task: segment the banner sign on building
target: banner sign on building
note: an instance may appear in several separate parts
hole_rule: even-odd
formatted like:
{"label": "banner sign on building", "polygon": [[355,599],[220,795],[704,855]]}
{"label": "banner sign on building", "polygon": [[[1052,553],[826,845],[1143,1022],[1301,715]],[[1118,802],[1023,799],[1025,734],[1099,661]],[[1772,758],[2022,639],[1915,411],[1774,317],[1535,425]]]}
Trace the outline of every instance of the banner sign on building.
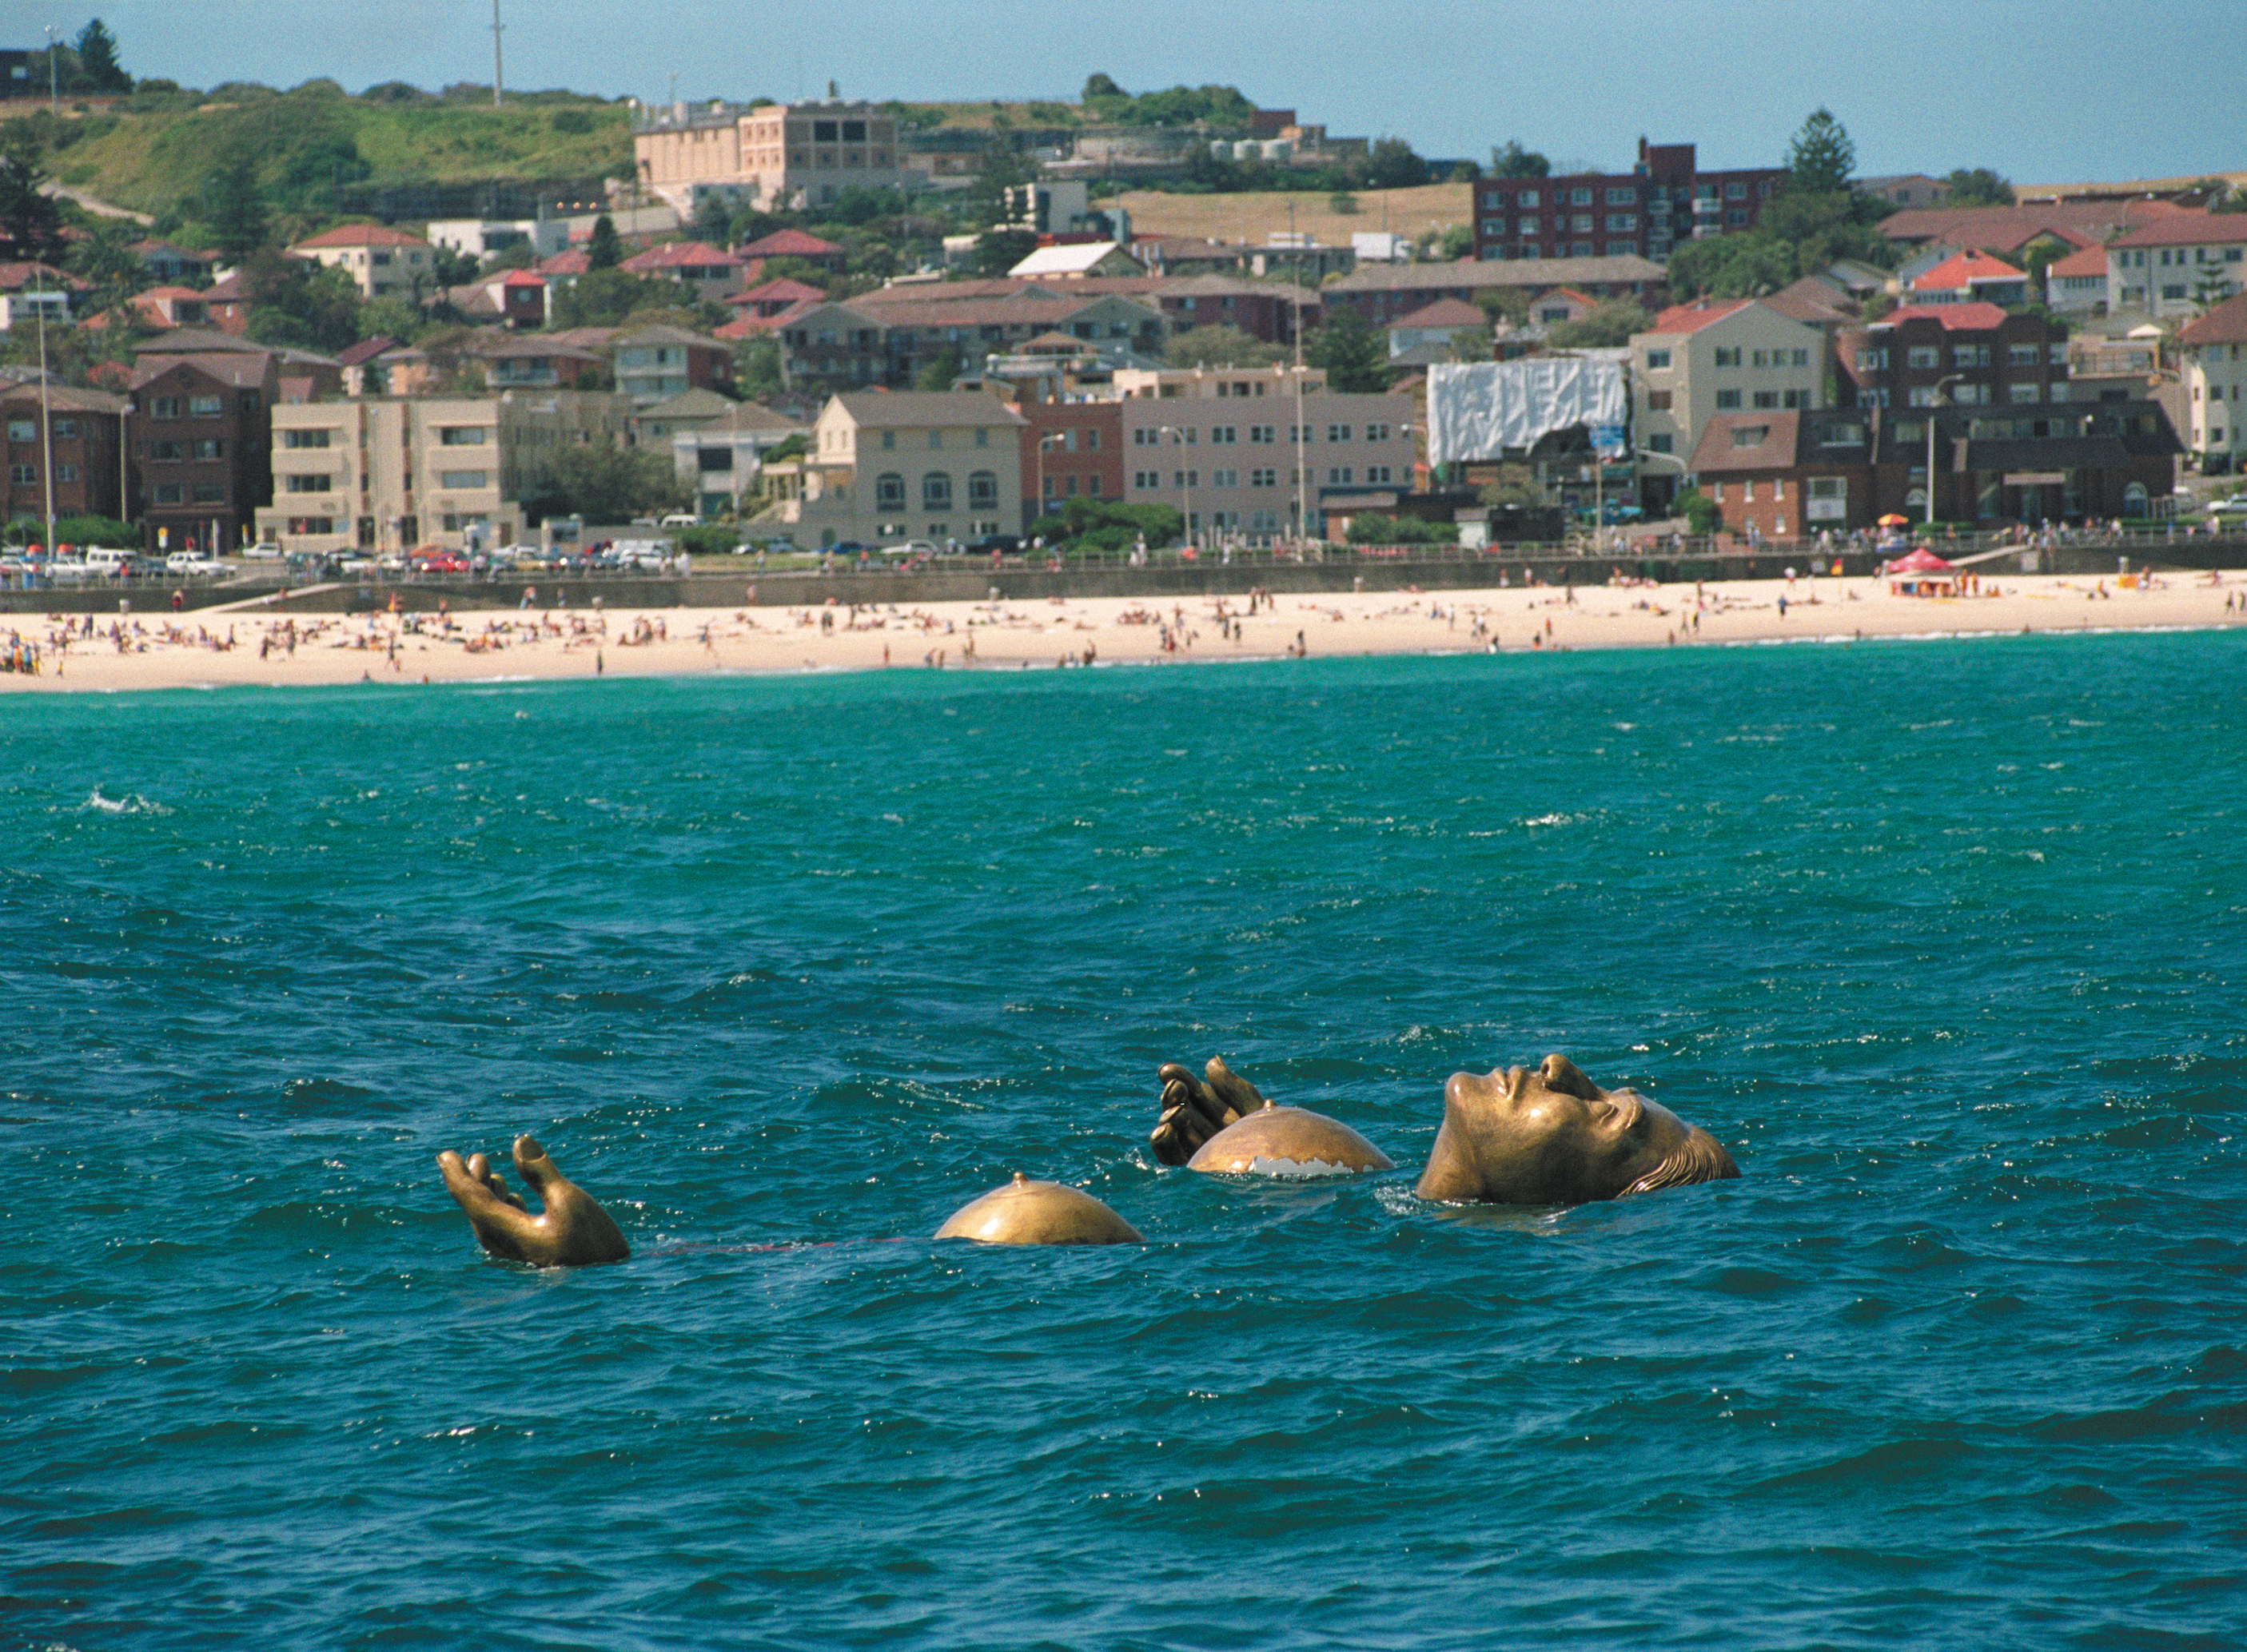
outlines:
{"label": "banner sign on building", "polygon": [[1445,364],[1431,366],[1428,386],[1428,427],[1430,463],[1496,461],[1527,449],[1546,434],[1579,426],[1612,433],[1619,448],[1629,416],[1624,367],[1621,362],[1589,357],[1549,357],[1492,363]]}

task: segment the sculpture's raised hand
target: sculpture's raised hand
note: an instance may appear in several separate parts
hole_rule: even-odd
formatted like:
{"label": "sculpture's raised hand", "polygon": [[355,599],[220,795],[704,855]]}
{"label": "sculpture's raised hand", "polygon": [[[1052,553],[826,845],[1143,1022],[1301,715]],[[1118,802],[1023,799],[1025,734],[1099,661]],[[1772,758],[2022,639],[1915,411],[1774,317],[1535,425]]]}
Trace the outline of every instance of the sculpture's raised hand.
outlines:
{"label": "sculpture's raised hand", "polygon": [[1162,1085],[1160,1120],[1151,1134],[1151,1144],[1160,1163],[1183,1166],[1205,1142],[1226,1126],[1265,1106],[1265,1099],[1253,1085],[1228,1068],[1220,1057],[1212,1057],[1207,1063],[1205,1078],[1197,1078],[1187,1068],[1177,1063],[1164,1063],[1158,1073]]}
{"label": "sculpture's raised hand", "polygon": [[566,1178],[534,1138],[525,1134],[512,1144],[516,1168],[543,1204],[543,1213],[533,1217],[482,1152],[464,1161],[454,1151],[441,1152],[437,1160],[447,1190],[466,1215],[479,1242],[491,1254],[541,1266],[581,1266],[624,1260],[631,1253],[623,1234],[598,1202]]}

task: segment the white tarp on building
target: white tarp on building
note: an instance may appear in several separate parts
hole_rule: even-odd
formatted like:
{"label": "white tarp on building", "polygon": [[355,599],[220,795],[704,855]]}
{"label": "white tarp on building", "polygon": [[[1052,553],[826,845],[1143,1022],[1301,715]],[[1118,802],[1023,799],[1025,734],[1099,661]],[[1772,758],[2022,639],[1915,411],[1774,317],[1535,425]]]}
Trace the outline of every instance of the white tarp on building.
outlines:
{"label": "white tarp on building", "polygon": [[1619,360],[1574,356],[1526,358],[1503,362],[1438,365],[1430,368],[1427,406],[1430,462],[1496,461],[1510,450],[1525,450],[1547,433],[1578,425],[1619,429],[1628,424],[1628,399],[1624,368]]}

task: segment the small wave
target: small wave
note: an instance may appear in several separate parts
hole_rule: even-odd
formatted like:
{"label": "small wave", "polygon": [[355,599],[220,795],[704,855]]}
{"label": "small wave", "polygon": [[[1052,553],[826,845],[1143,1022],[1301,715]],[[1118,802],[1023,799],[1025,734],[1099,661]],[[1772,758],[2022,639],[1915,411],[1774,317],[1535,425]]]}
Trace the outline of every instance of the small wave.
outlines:
{"label": "small wave", "polygon": [[79,807],[78,813],[92,811],[120,816],[167,816],[173,812],[170,808],[137,794],[130,794],[120,800],[106,797],[97,785]]}

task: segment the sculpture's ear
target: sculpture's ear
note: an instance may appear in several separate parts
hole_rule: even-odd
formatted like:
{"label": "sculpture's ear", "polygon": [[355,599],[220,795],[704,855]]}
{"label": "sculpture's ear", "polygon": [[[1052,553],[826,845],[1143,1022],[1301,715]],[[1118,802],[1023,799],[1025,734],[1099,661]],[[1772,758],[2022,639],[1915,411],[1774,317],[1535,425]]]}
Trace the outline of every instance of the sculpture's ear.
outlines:
{"label": "sculpture's ear", "polygon": [[1680,1146],[1661,1163],[1623,1190],[1623,1196],[1709,1181],[1739,1178],[1740,1172],[1727,1150],[1704,1130],[1692,1126]]}

